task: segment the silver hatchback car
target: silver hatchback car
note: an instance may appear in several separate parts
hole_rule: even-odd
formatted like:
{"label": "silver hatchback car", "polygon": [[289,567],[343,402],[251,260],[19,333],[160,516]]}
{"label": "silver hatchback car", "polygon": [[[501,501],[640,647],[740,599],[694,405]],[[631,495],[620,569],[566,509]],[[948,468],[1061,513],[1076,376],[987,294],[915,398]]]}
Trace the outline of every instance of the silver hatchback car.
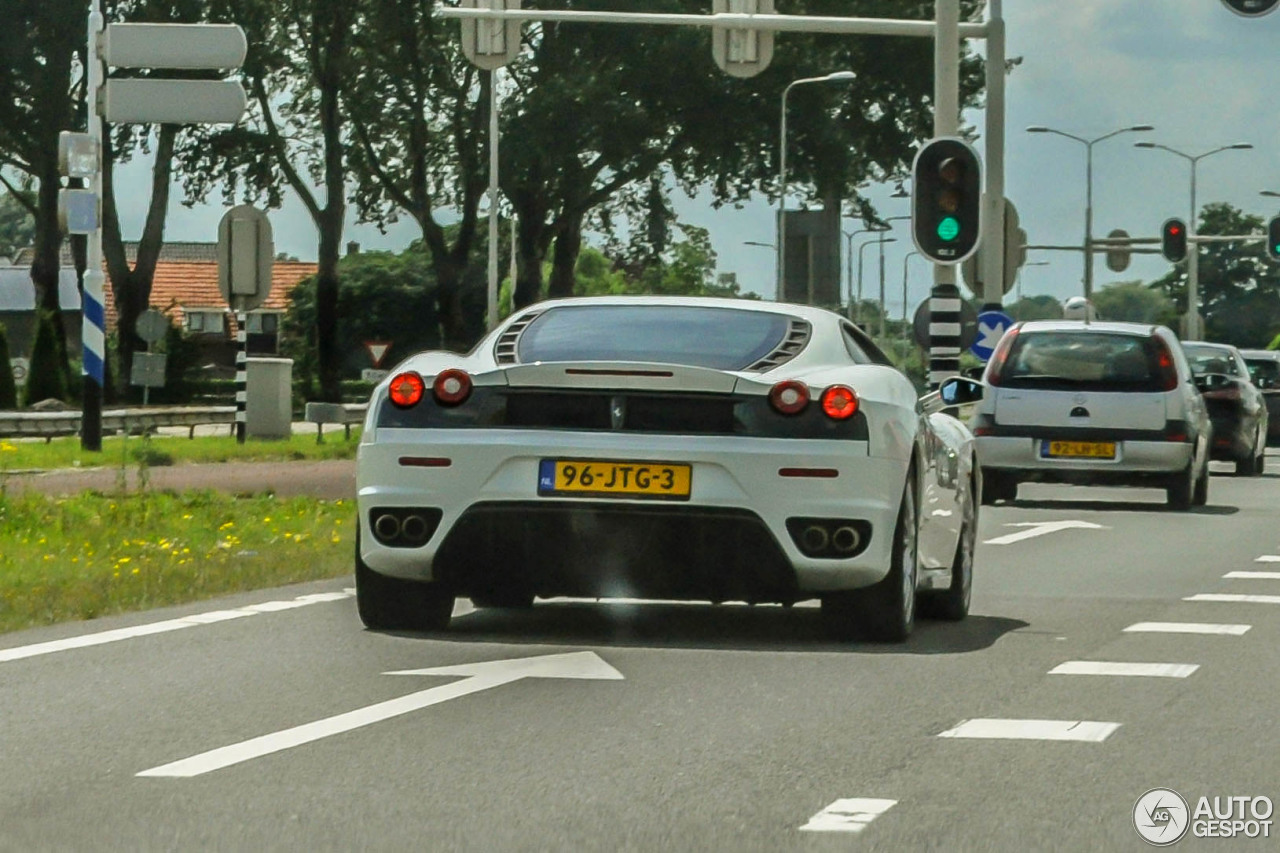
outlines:
{"label": "silver hatchback car", "polygon": [[1206,504],[1212,429],[1205,404],[1177,338],[1164,326],[1114,322],[1039,321],[1016,324],[1004,335],[985,369],[984,380],[989,388],[970,423],[983,476],[983,503],[1016,499],[1018,483],[1028,481],[1110,485],[1128,485],[1165,488],[1169,505],[1179,509]]}

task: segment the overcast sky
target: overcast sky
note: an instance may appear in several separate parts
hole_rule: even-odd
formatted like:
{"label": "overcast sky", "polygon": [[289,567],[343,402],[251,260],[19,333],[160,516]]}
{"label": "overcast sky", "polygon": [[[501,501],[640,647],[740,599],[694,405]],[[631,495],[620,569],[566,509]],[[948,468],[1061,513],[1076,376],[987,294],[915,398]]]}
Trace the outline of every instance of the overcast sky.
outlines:
{"label": "overcast sky", "polygon": [[[1250,213],[1268,216],[1279,211],[1276,200],[1259,197],[1260,189],[1280,190],[1280,99],[1268,72],[1280,73],[1280,12],[1257,19],[1239,18],[1217,0],[1004,0],[1009,56],[1024,58],[1008,79],[1006,189],[1033,244],[1080,243],[1084,228],[1085,146],[1059,136],[1024,132],[1028,125],[1044,125],[1090,139],[1121,127],[1144,123],[1156,126],[1152,133],[1120,135],[1094,146],[1094,236],[1122,227],[1134,236],[1156,237],[1165,218],[1189,215],[1190,171],[1186,161],[1167,152],[1133,148],[1133,142],[1144,138],[1196,155],[1233,142],[1251,142],[1256,150],[1223,152],[1200,161],[1197,184],[1199,204],[1224,200]],[[705,200],[691,199],[677,205],[681,220],[710,228],[720,272],[736,272],[744,288],[772,297],[775,259],[768,249],[744,245],[744,241],[773,242],[775,206],[762,199],[740,210],[712,208]],[[1083,263],[1080,252],[1032,252],[1028,261],[1049,263],[1024,269],[1023,294],[1050,293],[1061,298],[1080,293]],[[300,204],[291,196],[283,209],[271,213],[277,249],[308,260],[316,257],[316,233]],[[181,208],[178,189],[165,234],[173,241],[214,239],[223,207]],[[891,312],[901,311],[903,257],[913,249],[906,221],[895,227],[897,243],[886,246],[886,272]],[[1169,264],[1158,256],[1136,256],[1128,272],[1112,273],[1099,256],[1095,261],[1095,287],[1132,278],[1151,280],[1167,272]],[[351,223],[346,236],[368,248],[402,249],[416,236],[416,228],[402,223],[382,235],[372,226]],[[145,198],[122,199],[121,218],[125,234],[136,237],[142,226]],[[909,214],[907,199],[890,199],[891,185],[868,190],[884,217]],[[931,279],[926,265],[913,257],[909,303],[923,299]],[[867,293],[878,290],[873,250],[866,251]],[[145,182],[147,163],[132,165],[130,178]],[[982,131],[985,117],[976,111],[964,119]],[[846,219],[846,231],[861,225]]]}

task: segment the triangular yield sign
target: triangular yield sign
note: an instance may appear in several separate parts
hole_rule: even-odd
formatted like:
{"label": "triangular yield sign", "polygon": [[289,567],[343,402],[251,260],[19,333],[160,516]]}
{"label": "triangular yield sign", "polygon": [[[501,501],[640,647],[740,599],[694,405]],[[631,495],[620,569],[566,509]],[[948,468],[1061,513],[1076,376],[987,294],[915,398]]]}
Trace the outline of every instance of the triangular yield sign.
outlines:
{"label": "triangular yield sign", "polygon": [[365,345],[371,357],[374,367],[379,367],[389,349],[393,343],[389,341],[366,341]]}

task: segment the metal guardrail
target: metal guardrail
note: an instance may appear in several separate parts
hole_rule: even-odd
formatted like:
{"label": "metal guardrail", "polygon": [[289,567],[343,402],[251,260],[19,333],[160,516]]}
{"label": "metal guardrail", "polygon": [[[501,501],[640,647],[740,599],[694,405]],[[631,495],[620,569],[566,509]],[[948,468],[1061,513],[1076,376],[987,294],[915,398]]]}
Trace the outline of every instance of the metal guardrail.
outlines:
{"label": "metal guardrail", "polygon": [[349,441],[351,426],[362,422],[368,409],[368,404],[347,404],[316,402],[309,402],[305,404],[304,417],[305,421],[317,424],[317,444],[322,443],[323,437],[323,428],[325,424],[340,424],[344,427],[345,439]]}
{"label": "metal guardrail", "polygon": [[[228,424],[234,430],[235,406],[176,407],[140,408],[103,410],[102,415],[103,432],[122,432],[166,426],[185,426],[189,428],[189,438],[193,437],[196,426]],[[29,412],[0,412],[0,437],[44,437],[47,443],[55,437],[80,434],[81,411],[33,411]]]}

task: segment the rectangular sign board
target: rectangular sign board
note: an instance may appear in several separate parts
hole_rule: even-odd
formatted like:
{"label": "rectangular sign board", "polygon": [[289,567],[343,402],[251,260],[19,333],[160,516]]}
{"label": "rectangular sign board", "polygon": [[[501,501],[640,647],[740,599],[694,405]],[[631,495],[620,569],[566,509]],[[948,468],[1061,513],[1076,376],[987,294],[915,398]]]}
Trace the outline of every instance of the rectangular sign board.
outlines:
{"label": "rectangular sign board", "polygon": [[103,57],[108,66],[129,68],[196,69],[232,69],[241,67],[247,52],[247,41],[243,30],[235,24],[195,24],[117,23],[106,26],[102,44]]}
{"label": "rectangular sign board", "polygon": [[149,79],[111,79],[104,86],[104,118],[111,123],[234,124],[240,120],[248,104],[244,88],[235,81],[204,81]]}
{"label": "rectangular sign board", "polygon": [[131,376],[131,384],[135,386],[154,387],[163,387],[165,383],[166,355],[162,353],[135,352],[133,356]]}

